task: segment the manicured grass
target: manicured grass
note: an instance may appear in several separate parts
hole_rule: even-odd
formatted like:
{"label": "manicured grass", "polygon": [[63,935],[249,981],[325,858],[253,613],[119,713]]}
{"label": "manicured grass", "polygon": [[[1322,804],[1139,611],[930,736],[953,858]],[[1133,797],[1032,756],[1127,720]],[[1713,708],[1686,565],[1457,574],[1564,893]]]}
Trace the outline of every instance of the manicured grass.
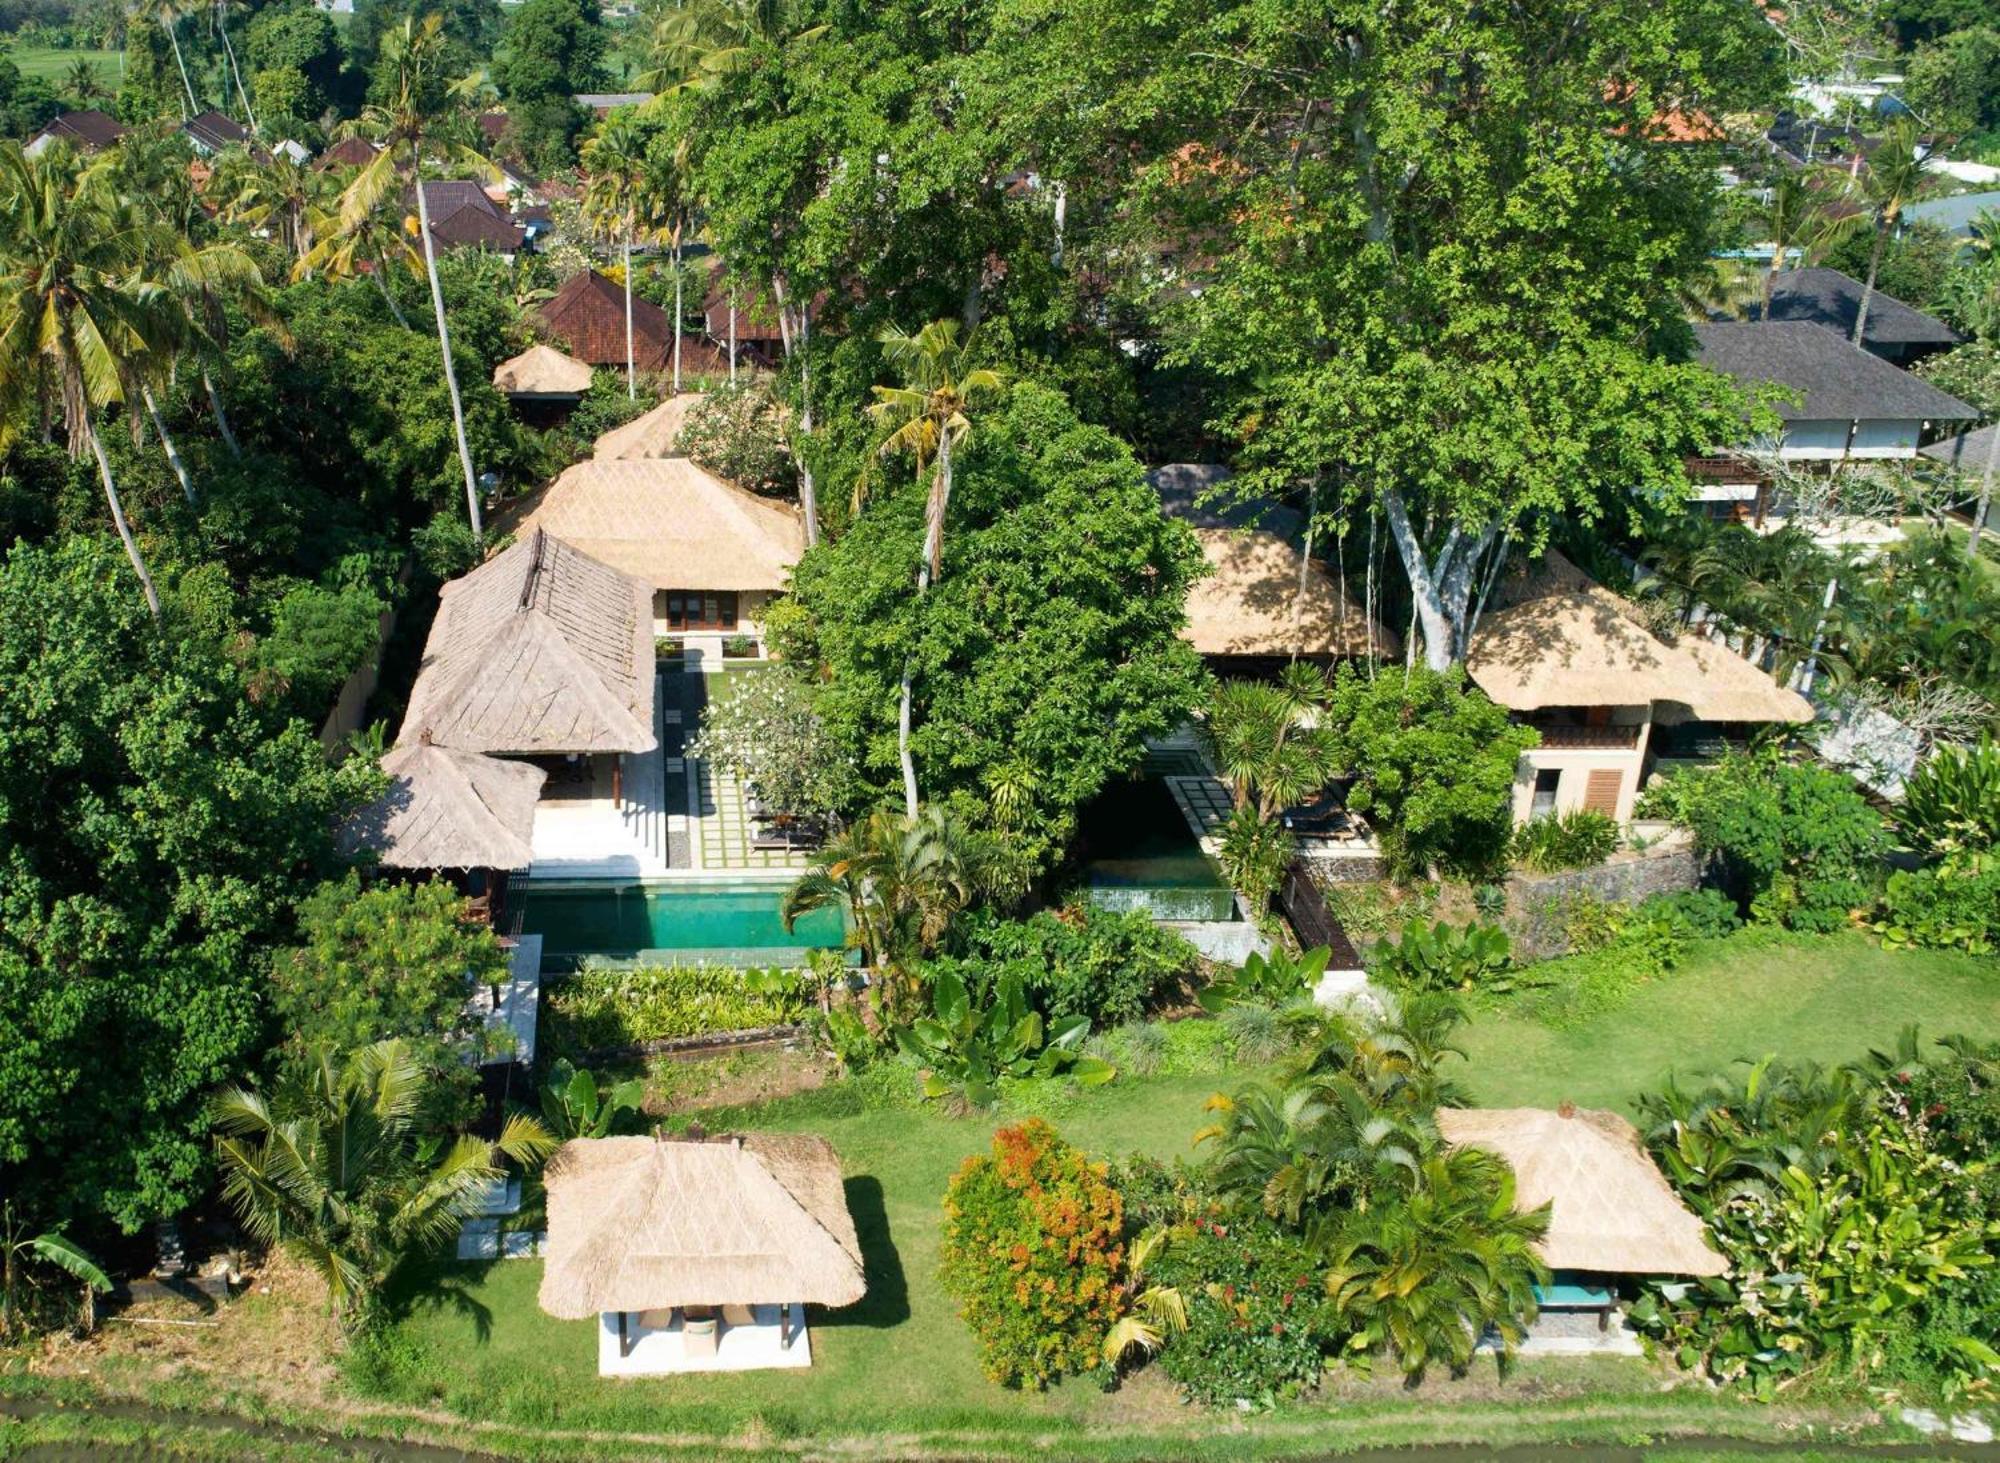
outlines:
{"label": "manicured grass", "polygon": [[[0,52],[8,57],[25,77],[38,77],[58,85],[63,81],[74,61],[80,57],[90,62],[100,83],[109,91],[115,92],[122,80],[122,53],[116,50],[96,49],[67,49],[40,47],[19,47]],[[103,98],[96,105],[104,106]]]}
{"label": "manicured grass", "polygon": [[1471,1061],[1463,1079],[1477,1103],[1490,1106],[1553,1105],[1561,1101],[1631,1111],[1636,1094],[1657,1088],[1668,1074],[1697,1075],[1720,1069],[1735,1059],[1773,1054],[1839,1063],[1892,1043],[1903,1026],[1914,1023],[1926,1039],[1959,1033],[2000,1040],[2000,960],[1937,952],[1890,952],[1858,934],[1805,941],[1775,941],[1746,936],[1696,945],[1680,968],[1638,992],[1616,1009],[1573,1029],[1559,1031],[1504,1009],[1477,1015],[1463,1041]]}

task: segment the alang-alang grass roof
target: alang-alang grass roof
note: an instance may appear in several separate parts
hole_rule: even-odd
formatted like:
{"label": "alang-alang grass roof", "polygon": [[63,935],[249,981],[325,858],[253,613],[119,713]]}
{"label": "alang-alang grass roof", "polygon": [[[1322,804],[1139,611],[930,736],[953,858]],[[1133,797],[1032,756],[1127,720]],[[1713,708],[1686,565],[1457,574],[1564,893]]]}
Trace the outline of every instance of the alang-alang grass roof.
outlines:
{"label": "alang-alang grass roof", "polygon": [[384,795],[359,810],[342,828],[342,842],[347,849],[373,849],[384,867],[423,869],[478,868],[519,871],[532,863],[531,835],[536,805],[547,774],[531,764],[417,742],[395,747],[381,758],[381,768],[392,780]]}
{"label": "alang-alang grass roof", "polygon": [[657,743],[652,728],[654,665],[650,588],[550,534],[530,529],[510,548],[440,590],[441,600],[399,737],[399,744],[423,741],[458,750],[515,755],[650,751]]}
{"label": "alang-alang grass roof", "polygon": [[697,1138],[625,1137],[571,1140],[547,1164],[548,1243],[539,1299],[542,1310],[565,1319],[684,1306],[798,1302],[835,1306],[852,1304],[865,1294],[862,1252],[845,1199],[838,1157],[826,1140],[806,1134],[744,1134]]}

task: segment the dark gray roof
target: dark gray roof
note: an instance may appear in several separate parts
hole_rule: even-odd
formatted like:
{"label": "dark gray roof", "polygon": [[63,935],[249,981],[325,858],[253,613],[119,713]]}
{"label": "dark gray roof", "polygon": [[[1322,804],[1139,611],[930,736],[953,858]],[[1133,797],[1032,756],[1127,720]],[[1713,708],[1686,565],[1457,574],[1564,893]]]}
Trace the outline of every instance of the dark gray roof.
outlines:
{"label": "dark gray roof", "polygon": [[1983,472],[1996,432],[2000,432],[2000,425],[1988,425],[1975,430],[1941,440],[1921,449],[1923,454],[1945,463],[1962,472],[1978,473]]}
{"label": "dark gray roof", "polygon": [[494,218],[504,217],[504,212],[488,195],[480,183],[472,180],[434,180],[423,183],[426,207],[434,224],[460,210],[469,208]]}
{"label": "dark gray roof", "polygon": [[2000,191],[1985,191],[1911,203],[1903,208],[1899,220],[1904,227],[1920,222],[1930,222],[1954,234],[1966,234],[1973,219],[1984,210],[2000,210]]}
{"label": "dark gray roof", "polygon": [[[1850,338],[1865,286],[1842,271],[1816,266],[1780,273],[1773,289],[1769,318],[1774,321],[1805,321],[1825,326]],[[1870,298],[1865,340],[1872,345],[1955,345],[1961,338],[1947,325],[1876,289]]]}
{"label": "dark gray roof", "polygon": [[1218,488],[1234,474],[1223,464],[1177,463],[1149,469],[1147,479],[1160,495],[1163,512],[1198,529],[1262,528],[1287,539],[1295,537],[1303,527],[1300,513],[1264,498],[1241,500]]}
{"label": "dark gray roof", "polygon": [[191,139],[213,151],[220,151],[228,147],[246,142],[250,135],[242,126],[221,112],[211,109],[198,114],[183,125],[183,130]]}
{"label": "dark gray roof", "polygon": [[1977,421],[1979,412],[1917,377],[1857,347],[1830,328],[1802,321],[1696,324],[1697,360],[1703,365],[1729,375],[1748,387],[1771,381],[1801,392],[1804,404],[1777,403],[1776,411],[1785,420],[1894,420]]}
{"label": "dark gray roof", "polygon": [[63,113],[46,125],[38,135],[51,135],[59,137],[86,151],[94,151],[112,145],[123,135],[124,129],[111,117],[98,109],[85,109]]}

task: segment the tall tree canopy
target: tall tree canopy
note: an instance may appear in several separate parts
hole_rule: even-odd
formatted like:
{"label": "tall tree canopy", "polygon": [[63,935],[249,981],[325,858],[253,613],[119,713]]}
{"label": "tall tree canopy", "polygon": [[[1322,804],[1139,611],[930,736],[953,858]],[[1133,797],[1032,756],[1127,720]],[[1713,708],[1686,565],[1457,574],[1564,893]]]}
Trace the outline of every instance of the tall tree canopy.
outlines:
{"label": "tall tree canopy", "polygon": [[246,699],[242,673],[208,640],[186,631],[174,606],[157,626],[132,590],[117,547],[100,537],[71,537],[58,550],[16,545],[0,568],[0,852],[0,1184],[32,1211],[109,1220],[130,1229],[177,1209],[200,1191],[207,1151],[200,1105],[213,1085],[237,1075],[264,1044],[261,999],[271,946],[282,936],[292,900],[335,867],[330,830],[369,773],[334,771],[308,727],[277,722]]}

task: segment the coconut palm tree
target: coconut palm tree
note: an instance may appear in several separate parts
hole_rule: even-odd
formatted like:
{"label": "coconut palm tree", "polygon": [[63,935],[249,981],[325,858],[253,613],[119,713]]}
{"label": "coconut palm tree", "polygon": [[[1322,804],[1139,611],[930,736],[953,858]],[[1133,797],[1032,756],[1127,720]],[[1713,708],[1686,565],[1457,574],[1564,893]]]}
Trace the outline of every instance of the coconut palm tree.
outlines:
{"label": "coconut palm tree", "polygon": [[[907,452],[915,459],[920,482],[927,465],[931,470],[916,590],[920,601],[941,570],[943,541],[953,482],[953,452],[971,439],[971,412],[980,400],[996,394],[1004,383],[998,371],[974,365],[974,333],[961,340],[959,322],[944,318],[928,323],[913,336],[892,325],[879,335],[887,363],[903,377],[901,385],[872,387],[876,400],[867,412],[887,433],[877,451],[885,458]],[[907,818],[917,818],[919,794],[910,741],[915,657],[907,657],[900,687],[898,737]]]}
{"label": "coconut palm tree", "polygon": [[17,401],[54,385],[73,457],[93,456],[115,526],[156,620],[160,614],[160,598],[130,525],[98,429],[97,413],[136,394],[141,371],[162,358],[178,327],[175,307],[162,286],[140,274],[159,227],[118,189],[113,154],[85,163],[63,146],[29,159],[14,142],[0,143],[0,401]]}
{"label": "coconut palm tree", "polygon": [[469,148],[444,140],[447,110],[478,91],[485,79],[474,75],[444,84],[441,72],[447,53],[442,18],[434,13],[419,20],[410,16],[383,37],[378,74],[388,77],[387,102],[367,109],[363,120],[379,134],[380,150],[350,181],[341,199],[340,230],[357,229],[398,190],[407,187],[414,197],[424,265],[430,289],[463,478],[470,524],[476,541],[484,538],[477,477],[470,451],[422,177],[424,165],[433,153],[446,152],[484,176],[498,176],[493,164]]}
{"label": "coconut palm tree", "polygon": [[1787,267],[1787,255],[1795,248],[1801,251],[1803,264],[1809,262],[1814,252],[1836,241],[1859,220],[1859,214],[1835,219],[1805,173],[1787,169],[1777,177],[1756,217],[1760,230],[1774,242],[1773,257],[1761,285],[1762,315],[1769,316],[1774,287],[1780,272]]}
{"label": "coconut palm tree", "polygon": [[71,64],[65,74],[62,90],[63,95],[86,107],[93,101],[107,94],[96,73],[96,69],[88,59],[79,56]]}
{"label": "coconut palm tree", "polygon": [[401,269],[413,278],[425,277],[425,260],[400,226],[400,210],[381,207],[353,219],[346,219],[338,206],[312,215],[307,226],[314,243],[293,265],[292,278],[301,279],[322,275],[334,280],[370,279],[397,323],[407,329],[411,325],[386,282],[391,270]]}
{"label": "coconut palm tree", "polygon": [[178,22],[191,12],[190,0],[138,0],[132,12],[134,16],[142,16],[158,24],[167,35],[183,85],[184,105],[183,120],[187,120],[201,109],[193,91],[178,39]]}
{"label": "coconut palm tree", "polygon": [[1880,146],[1875,149],[1858,181],[1858,193],[1870,212],[1874,234],[1866,276],[1851,339],[1858,348],[1863,345],[1866,325],[1882,257],[1888,239],[1894,231],[1904,208],[1916,198],[1927,180],[1920,154],[1916,122],[1906,118],[1893,126]]}
{"label": "coconut palm tree", "polygon": [[[633,318],[632,249],[641,214],[651,209],[651,173],[647,153],[649,131],[634,108],[613,109],[581,148],[581,161],[587,179],[584,203],[586,214],[601,227],[622,231],[623,271],[628,398],[636,398],[636,365]],[[678,335],[675,342],[676,375],[675,388],[678,392]]]}
{"label": "coconut palm tree", "polygon": [[212,24],[223,45],[228,66],[250,131],[254,134],[260,129],[242,79],[233,45],[227,29],[227,12],[243,0],[212,0]]}
{"label": "coconut palm tree", "polygon": [[416,1122],[434,1078],[401,1041],[384,1041],[341,1056],[323,1049],[289,1063],[268,1092],[233,1086],[215,1097],[209,1110],[224,1193],[252,1235],[264,1243],[288,1245],[304,1257],[325,1281],[333,1310],[353,1325],[404,1263],[447,1245],[481,1204],[486,1187],[502,1176],[501,1157],[531,1167],[558,1146],[539,1120],[524,1114],[510,1115],[494,1143],[462,1134],[441,1150]]}
{"label": "coconut palm tree", "polygon": [[313,247],[315,218],[324,214],[335,187],[328,174],[279,152],[262,161],[252,153],[231,151],[218,165],[208,189],[210,196],[220,200],[220,215],[223,221],[253,230],[271,230],[294,261],[304,256]]}
{"label": "coconut palm tree", "polygon": [[883,972],[891,1004],[899,1005],[917,960],[936,949],[959,915],[983,890],[987,854],[956,819],[941,809],[931,807],[915,818],[900,817],[888,809],[878,809],[826,844],[803,875],[786,891],[780,915],[788,932],[799,917],[818,908],[843,907],[849,922],[849,941]]}

